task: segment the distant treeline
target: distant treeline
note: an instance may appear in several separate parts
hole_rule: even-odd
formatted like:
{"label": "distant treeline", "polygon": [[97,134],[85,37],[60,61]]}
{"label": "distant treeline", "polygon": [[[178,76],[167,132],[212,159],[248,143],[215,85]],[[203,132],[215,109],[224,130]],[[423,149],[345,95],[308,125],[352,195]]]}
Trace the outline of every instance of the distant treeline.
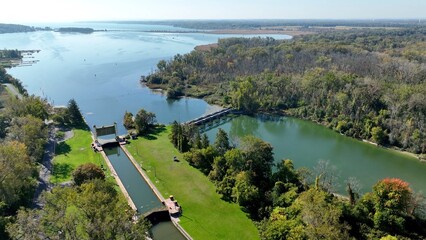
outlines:
{"label": "distant treeline", "polygon": [[0,23],[0,34],[5,33],[10,33],[27,32],[31,32],[35,31],[34,27],[27,26],[23,25],[13,24],[6,24]]}
{"label": "distant treeline", "polygon": [[275,40],[271,38],[236,38],[220,40],[217,47],[207,51],[196,51],[183,55],[177,55],[170,61],[159,61],[157,71],[143,79],[150,86],[166,89],[170,98],[184,95],[204,98],[210,102],[233,107],[251,113],[262,111],[288,114],[323,124],[343,134],[357,138],[370,140],[383,145],[395,146],[417,153],[426,153],[426,27],[415,27],[411,28],[379,30],[363,29],[334,32],[298,37],[288,41]]}
{"label": "distant treeline", "polygon": [[6,50],[0,50],[0,60],[3,59],[20,59],[22,58],[21,53],[20,51],[15,49],[16,50],[8,50],[4,49]]}
{"label": "distant treeline", "polygon": [[93,33],[94,31],[94,29],[90,28],[85,28],[69,27],[63,27],[65,28],[61,28],[57,29],[58,32],[62,32],[64,33],[68,32],[75,33],[87,33],[85,34]]}
{"label": "distant treeline", "polygon": [[399,20],[397,19],[361,20],[320,20],[292,19],[287,20],[281,19],[283,20],[176,20],[154,21],[129,21],[119,22],[117,23],[139,24],[171,25],[177,27],[208,30],[225,29],[249,29],[267,27],[288,26],[315,27],[334,27],[338,26],[361,27],[401,27],[421,25],[426,25],[425,21],[410,19]]}

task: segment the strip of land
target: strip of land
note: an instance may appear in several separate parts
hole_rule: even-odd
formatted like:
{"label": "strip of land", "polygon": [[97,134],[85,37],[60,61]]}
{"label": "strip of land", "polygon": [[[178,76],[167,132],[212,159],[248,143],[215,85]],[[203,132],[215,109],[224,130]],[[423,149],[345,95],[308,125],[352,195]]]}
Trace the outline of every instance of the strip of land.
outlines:
{"label": "strip of land", "polygon": [[[180,225],[195,239],[259,239],[258,231],[253,223],[240,208],[237,204],[225,202],[221,199],[219,194],[216,193],[214,184],[204,175],[184,161],[181,154],[173,147],[168,138],[170,127],[146,137],[131,141],[127,148],[162,194],[164,196],[174,195],[182,207],[184,213],[180,218]],[[179,162],[173,161],[174,155],[180,160]]]}

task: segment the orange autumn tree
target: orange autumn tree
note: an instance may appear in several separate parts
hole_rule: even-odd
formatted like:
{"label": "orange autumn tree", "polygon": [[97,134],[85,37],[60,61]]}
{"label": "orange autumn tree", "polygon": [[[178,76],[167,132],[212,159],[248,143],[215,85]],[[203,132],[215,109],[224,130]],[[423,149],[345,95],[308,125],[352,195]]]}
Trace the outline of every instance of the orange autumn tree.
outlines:
{"label": "orange autumn tree", "polygon": [[406,181],[396,178],[385,178],[373,186],[373,190],[371,198],[373,204],[374,212],[373,218],[374,224],[377,228],[391,230],[400,230],[404,229],[405,219],[409,212],[410,204],[413,192]]}

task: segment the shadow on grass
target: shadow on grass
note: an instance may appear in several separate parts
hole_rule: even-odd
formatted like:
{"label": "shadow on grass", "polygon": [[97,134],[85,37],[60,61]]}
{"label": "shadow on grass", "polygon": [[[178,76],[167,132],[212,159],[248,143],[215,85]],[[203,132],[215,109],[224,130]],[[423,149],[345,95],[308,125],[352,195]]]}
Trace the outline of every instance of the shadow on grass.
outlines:
{"label": "shadow on grass", "polygon": [[66,163],[55,163],[53,167],[53,173],[52,175],[57,179],[65,179],[69,177],[70,176],[73,169],[71,165]]}
{"label": "shadow on grass", "polygon": [[141,136],[142,137],[148,140],[156,140],[158,135],[163,132],[166,131],[166,127],[163,125],[158,125],[154,127],[149,129],[148,132]]}
{"label": "shadow on grass", "polygon": [[56,147],[55,151],[56,155],[67,155],[71,150],[70,144],[69,146],[66,142],[60,142]]}
{"label": "shadow on grass", "polygon": [[90,131],[90,129],[88,125],[84,122],[82,123],[80,123],[71,125],[72,128],[83,130]]}

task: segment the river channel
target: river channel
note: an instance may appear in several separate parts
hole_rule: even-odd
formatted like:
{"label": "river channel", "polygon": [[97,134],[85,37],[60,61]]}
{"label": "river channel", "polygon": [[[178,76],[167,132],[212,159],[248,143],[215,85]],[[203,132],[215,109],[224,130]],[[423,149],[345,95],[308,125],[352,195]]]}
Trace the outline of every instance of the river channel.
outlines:
{"label": "river channel", "polygon": [[[146,32],[151,30],[182,31],[173,27],[127,24],[80,24],[59,25],[62,26],[81,26],[109,30],[90,34],[63,34],[55,32],[42,32],[7,34],[0,35],[0,48],[29,50],[33,49],[42,50],[32,56],[39,61],[31,66],[11,68],[8,72],[23,82],[29,93],[45,97],[55,105],[66,105],[69,99],[75,98],[89,124],[104,125],[117,121],[120,133],[126,132],[122,126],[122,118],[125,111],[136,113],[139,109],[143,108],[156,114],[158,122],[168,124],[175,120],[182,122],[195,118],[214,110],[214,107],[209,105],[203,100],[186,98],[176,101],[167,101],[164,96],[141,86],[138,81],[141,75],[146,75],[154,70],[158,61],[162,59],[170,59],[176,54],[184,54],[190,52],[195,46],[215,42],[220,38],[230,36],[196,33],[172,33]],[[285,158],[292,159],[296,167],[314,167],[319,159],[328,160],[335,166],[340,174],[341,185],[338,191],[344,193],[344,180],[351,176],[356,177],[363,185],[362,191],[369,191],[374,183],[385,177],[399,177],[410,183],[414,189],[426,192],[426,165],[411,157],[342,136],[324,127],[308,122],[291,118],[268,120],[242,116],[220,126],[229,132],[231,137],[235,139],[251,133],[273,144],[276,161]],[[217,129],[208,132],[212,138]],[[280,38],[289,38],[287,35]]]}

